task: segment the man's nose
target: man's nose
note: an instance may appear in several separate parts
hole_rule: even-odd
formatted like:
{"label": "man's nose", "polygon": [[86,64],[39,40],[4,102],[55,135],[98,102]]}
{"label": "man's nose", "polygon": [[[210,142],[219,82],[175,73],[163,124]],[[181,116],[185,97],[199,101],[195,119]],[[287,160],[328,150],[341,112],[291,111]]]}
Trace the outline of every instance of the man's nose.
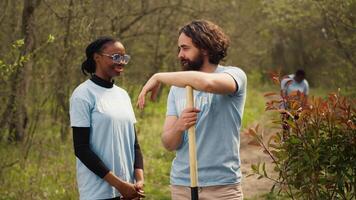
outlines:
{"label": "man's nose", "polygon": [[180,59],[184,57],[183,52],[180,50],[178,53],[178,58]]}

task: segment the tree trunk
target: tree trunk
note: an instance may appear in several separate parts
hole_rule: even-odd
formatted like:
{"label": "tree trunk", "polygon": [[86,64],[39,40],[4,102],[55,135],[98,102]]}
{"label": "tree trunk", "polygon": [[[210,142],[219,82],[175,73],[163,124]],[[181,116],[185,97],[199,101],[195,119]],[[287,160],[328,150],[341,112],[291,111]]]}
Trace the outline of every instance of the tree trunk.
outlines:
{"label": "tree trunk", "polygon": [[59,108],[60,133],[62,141],[66,140],[69,133],[69,102],[68,104],[70,82],[62,81],[69,77],[68,68],[69,62],[71,55],[70,51],[71,51],[70,41],[71,33],[71,27],[73,16],[73,0],[70,0],[68,5],[67,16],[65,19],[65,34],[63,38],[63,45],[64,53],[62,57],[59,61],[60,65],[58,69],[57,86],[56,95],[57,101]]}
{"label": "tree trunk", "polygon": [[[33,62],[31,58],[28,61],[20,63],[17,69],[14,73],[11,80],[11,86],[13,94],[8,103],[9,111],[9,115],[4,117],[10,117],[8,120],[9,133],[8,140],[12,142],[13,141],[23,141],[25,137],[28,119],[28,113],[27,98],[30,84],[31,80],[31,75]],[[34,13],[35,9],[39,4],[41,0],[24,0],[24,6],[22,16],[22,35],[24,39],[24,46],[20,56],[29,57],[35,48],[35,30],[34,26],[35,18]]]}
{"label": "tree trunk", "polygon": [[281,31],[277,30],[275,30],[274,34],[274,38],[272,50],[272,64],[274,64],[277,69],[282,69],[283,73],[284,72],[288,71],[288,67],[285,54],[285,49],[282,38]]}

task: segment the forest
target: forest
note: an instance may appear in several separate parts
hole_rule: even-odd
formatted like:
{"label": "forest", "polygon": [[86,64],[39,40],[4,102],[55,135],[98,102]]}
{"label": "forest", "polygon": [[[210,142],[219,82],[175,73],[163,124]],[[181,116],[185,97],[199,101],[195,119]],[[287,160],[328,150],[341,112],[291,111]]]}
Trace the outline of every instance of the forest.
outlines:
{"label": "forest", "polygon": [[[270,77],[273,73],[282,76],[292,74],[299,69],[305,70],[311,95],[326,100],[330,93],[336,93],[349,101],[351,123],[355,124],[356,70],[356,0],[350,0],[194,0],[188,1],[174,0],[0,0],[0,162],[0,199],[78,199],[75,165],[75,158],[69,116],[69,99],[73,91],[80,83],[89,78],[83,74],[80,67],[85,58],[85,48],[92,41],[101,36],[111,36],[122,42],[131,58],[123,73],[115,79],[115,84],[125,89],[131,98],[132,105],[136,104],[138,94],[148,78],[156,72],[179,71],[181,67],[177,55],[177,42],[179,28],[195,19],[206,19],[219,25],[229,37],[231,41],[227,56],[221,64],[240,67],[246,72],[248,81],[247,94],[241,137],[247,137],[242,133],[258,124],[266,124],[274,115],[265,112],[265,93],[271,91],[279,93],[279,86],[274,86]],[[169,86],[164,86],[161,90],[157,101],[149,103],[144,111],[135,108],[139,140],[143,151],[145,166],[145,192],[148,200],[170,199],[169,190],[169,170],[175,153],[166,151],[161,144],[160,137],[166,111],[166,102]],[[245,199],[311,199],[319,197],[317,192],[314,196],[292,197],[288,192],[302,190],[297,186],[286,192],[271,191],[273,182],[261,182],[262,188],[254,190],[254,185],[263,180],[254,176],[246,176],[252,172],[260,173],[256,166],[250,170],[250,165],[267,159],[259,149],[242,139],[242,162],[245,185]],[[355,175],[340,185],[338,196],[327,196],[331,198],[350,199],[355,198]],[[349,158],[356,158],[356,133],[354,125],[349,129],[339,129],[350,134]],[[274,132],[277,128],[265,126],[266,132]],[[256,156],[249,157],[250,152],[256,152]],[[351,176],[356,174],[355,169],[351,170]],[[268,166],[272,166],[271,161],[266,161]]]}

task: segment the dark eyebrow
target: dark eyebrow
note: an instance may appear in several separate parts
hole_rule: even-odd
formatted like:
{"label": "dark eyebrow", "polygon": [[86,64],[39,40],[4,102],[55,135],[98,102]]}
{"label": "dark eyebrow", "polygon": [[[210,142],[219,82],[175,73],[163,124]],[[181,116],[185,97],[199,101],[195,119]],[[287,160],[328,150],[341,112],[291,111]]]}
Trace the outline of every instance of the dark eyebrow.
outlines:
{"label": "dark eyebrow", "polygon": [[191,47],[185,44],[182,45],[178,46],[178,48],[186,48]]}

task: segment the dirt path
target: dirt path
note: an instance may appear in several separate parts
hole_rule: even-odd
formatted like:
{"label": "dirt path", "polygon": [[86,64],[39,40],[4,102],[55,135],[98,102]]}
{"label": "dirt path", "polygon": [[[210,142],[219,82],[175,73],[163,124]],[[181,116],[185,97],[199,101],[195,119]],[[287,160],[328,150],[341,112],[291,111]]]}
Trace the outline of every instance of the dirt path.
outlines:
{"label": "dirt path", "polygon": [[[257,179],[257,176],[245,177],[252,172],[251,168],[251,164],[256,164],[260,161],[262,162],[266,162],[266,170],[268,174],[277,175],[273,170],[273,165],[270,158],[266,154],[262,152],[261,148],[256,146],[248,145],[248,142],[251,141],[251,137],[247,136],[242,130],[241,139],[240,154],[241,158],[242,170],[243,177],[242,184],[243,189],[244,197],[250,199],[265,199],[261,196],[269,192],[273,184],[273,182],[267,179],[261,178],[263,179]],[[265,139],[268,139],[273,130],[272,128],[262,122],[266,120],[262,120],[259,122],[261,127],[265,128]],[[267,117],[262,117],[263,119]]]}

